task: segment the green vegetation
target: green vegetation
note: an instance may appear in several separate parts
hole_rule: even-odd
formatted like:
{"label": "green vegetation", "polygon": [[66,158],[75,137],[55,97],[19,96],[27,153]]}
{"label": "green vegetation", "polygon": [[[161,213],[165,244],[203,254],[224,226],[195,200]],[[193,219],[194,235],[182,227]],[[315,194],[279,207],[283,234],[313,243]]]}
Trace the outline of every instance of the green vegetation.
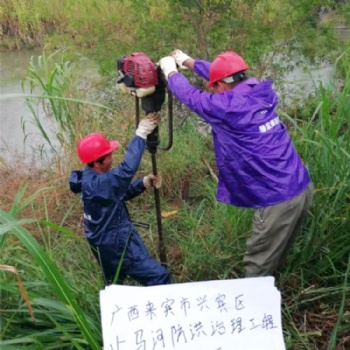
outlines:
{"label": "green vegetation", "polygon": [[[330,87],[315,87],[315,96],[304,101],[303,107],[282,107],[279,115],[287,123],[298,150],[309,169],[315,186],[314,201],[302,235],[296,243],[279,277],[278,283],[283,297],[283,321],[285,341],[288,349],[347,349],[350,345],[350,289],[349,285],[350,263],[349,181],[350,167],[350,52],[345,43],[337,42],[329,25],[320,25],[317,20],[321,1],[208,1],[138,1],[78,0],[54,1],[36,0],[0,0],[1,48],[9,49],[46,44],[43,55],[31,61],[23,85],[29,87],[33,96],[27,98],[33,121],[47,142],[37,151],[51,163],[47,168],[22,169],[0,162],[0,349],[99,349],[101,337],[98,291],[103,288],[99,269],[84,238],[80,199],[69,192],[67,183],[70,170],[81,168],[76,153],[76,141],[88,132],[99,131],[120,141],[124,148],[134,133],[134,102],[131,96],[122,95],[114,87],[114,79],[107,74],[101,77],[91,76],[91,70],[85,69],[88,61],[76,53],[94,57],[103,73],[113,72],[116,57],[140,50],[146,52],[155,60],[177,45],[192,54],[210,58],[219,51],[230,48],[245,54],[257,75],[263,76],[270,67],[267,52],[282,53],[296,48],[306,57],[337,57],[335,68],[337,78]],[[161,193],[163,211],[177,210],[177,215],[163,219],[170,268],[176,282],[243,277],[242,262],[246,239],[250,235],[252,211],[226,206],[216,201],[216,184],[211,171],[216,171],[211,138],[199,132],[198,118],[175,102],[174,146],[169,152],[158,152],[158,164],[164,180]],[[156,256],[158,251],[153,197],[151,191],[129,203],[130,213],[134,220],[152,224],[150,230],[139,229],[151,252]],[[151,168],[150,157],[146,152],[138,175],[147,174]],[[38,104],[55,126],[54,133],[50,132],[38,109]],[[116,152],[115,162],[121,159],[124,151]],[[164,121],[160,133],[167,134]]]}
{"label": "green vegetation", "polygon": [[306,0],[278,1],[214,0],[125,0],[121,1],[99,0],[51,0],[48,7],[48,0],[0,0],[0,50],[17,49],[28,47],[46,46],[54,50],[64,47],[74,47],[76,51],[84,52],[86,56],[92,56],[98,61],[103,72],[112,72],[115,68],[115,58],[128,52],[145,51],[155,60],[178,46],[195,57],[212,58],[220,51],[232,49],[242,54],[259,74],[263,74],[271,65],[271,52],[277,54],[285,52],[291,53],[296,48],[301,49],[306,57],[326,56],[339,47],[333,28],[337,18],[329,22],[320,21],[320,15],[327,9],[335,9],[339,7],[344,20],[348,20],[349,6],[338,1]]}

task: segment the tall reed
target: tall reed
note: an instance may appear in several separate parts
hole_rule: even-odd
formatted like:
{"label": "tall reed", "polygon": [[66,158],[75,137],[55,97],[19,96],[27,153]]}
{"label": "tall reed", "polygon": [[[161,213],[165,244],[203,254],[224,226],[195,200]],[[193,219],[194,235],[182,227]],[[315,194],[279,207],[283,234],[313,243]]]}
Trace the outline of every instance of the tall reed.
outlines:
{"label": "tall reed", "polygon": [[[82,72],[81,64],[84,66],[88,75],[89,71],[86,59],[82,58],[72,61],[66,59],[66,50],[58,50],[47,56],[44,49],[42,56],[32,57],[28,67],[27,75],[22,82],[22,88],[25,94],[29,88],[29,97],[26,98],[28,108],[31,113],[31,120],[22,120],[22,129],[26,135],[25,142],[29,135],[26,132],[26,123],[30,122],[35,125],[45,142],[43,147],[40,150],[42,156],[62,155],[64,149],[73,149],[79,133],[86,133],[85,128],[87,120],[94,118],[95,114],[94,108],[100,110],[113,112],[112,108],[100,104],[85,100],[84,89],[82,86],[84,83],[84,77],[77,75]],[[46,150],[45,143],[49,148],[47,155]]]}
{"label": "tall reed", "polygon": [[339,57],[335,65],[336,78],[341,71],[342,84],[339,88],[339,80],[335,79],[333,85],[327,89],[321,86],[318,92],[319,104],[311,117],[307,120],[296,120],[288,116],[284,115],[294,126],[294,140],[308,167],[315,186],[314,199],[309,218],[302,236],[296,246],[282,277],[285,282],[298,278],[302,288],[301,292],[293,302],[297,309],[307,306],[310,310],[319,308],[318,302],[329,303],[329,313],[333,305],[337,308],[333,311],[339,314],[338,322],[334,325],[332,336],[328,338],[329,344],[328,349],[335,349],[337,341],[337,334],[345,331],[347,321],[340,316],[344,314],[344,305],[350,305],[349,293],[350,287],[346,282],[349,276],[350,238],[349,234],[350,228],[350,213],[349,202],[350,184],[348,180],[350,173],[350,102],[349,98],[350,90],[350,68],[349,51]]}
{"label": "tall reed", "polygon": [[[8,288],[0,287],[1,295],[3,299],[2,310],[0,337],[0,346],[5,349],[18,348],[23,343],[39,349],[59,348],[94,349],[100,349],[101,336],[99,324],[84,312],[81,306],[81,300],[77,298],[80,293],[68,282],[52,259],[47,246],[43,248],[33,236],[23,225],[33,222],[33,220],[19,220],[14,217],[25,207],[24,203],[30,204],[34,196],[21,203],[14,204],[12,214],[0,210],[0,238],[13,233],[28,251],[35,262],[34,273],[39,280],[25,283],[29,291],[30,301],[35,319],[35,322],[28,320],[26,315],[28,311],[20,303],[17,309],[4,308],[9,301],[5,298],[15,294],[15,287],[9,288],[11,284],[7,284]],[[28,259],[24,253],[20,263],[22,264]],[[40,222],[44,226],[51,227],[51,222]],[[23,322],[22,330],[17,328],[17,324]],[[61,232],[69,232],[70,236],[75,236],[72,232],[62,229]],[[58,337],[62,338],[58,343]]]}

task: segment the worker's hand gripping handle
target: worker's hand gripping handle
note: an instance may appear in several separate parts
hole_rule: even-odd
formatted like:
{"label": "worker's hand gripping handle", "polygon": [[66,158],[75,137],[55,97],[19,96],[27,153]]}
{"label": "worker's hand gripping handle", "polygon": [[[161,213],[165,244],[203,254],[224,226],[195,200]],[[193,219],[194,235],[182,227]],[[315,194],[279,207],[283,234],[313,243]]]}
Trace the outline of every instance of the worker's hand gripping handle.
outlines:
{"label": "worker's hand gripping handle", "polygon": [[159,134],[159,130],[158,125],[153,131],[152,133],[147,136],[147,138],[146,145],[148,150],[151,154],[155,154],[160,143]]}

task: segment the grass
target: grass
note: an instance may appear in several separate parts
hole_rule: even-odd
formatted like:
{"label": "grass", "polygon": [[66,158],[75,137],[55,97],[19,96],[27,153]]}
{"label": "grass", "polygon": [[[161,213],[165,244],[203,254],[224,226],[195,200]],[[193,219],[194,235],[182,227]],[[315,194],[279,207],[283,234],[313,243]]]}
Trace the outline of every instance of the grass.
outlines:
{"label": "grass", "polygon": [[[294,125],[294,133],[295,141],[309,167],[312,178],[315,184],[315,193],[314,200],[309,221],[302,238],[294,248],[294,253],[290,259],[290,265],[285,268],[282,278],[282,285],[288,285],[291,280],[303,283],[302,293],[297,294],[293,313],[298,314],[299,310],[307,308],[308,313],[304,313],[305,319],[296,321],[298,325],[303,324],[308,335],[308,326],[313,323],[308,320],[309,314],[313,314],[313,320],[319,326],[313,336],[303,337],[297,333],[300,342],[297,346],[303,346],[307,349],[314,347],[312,339],[319,339],[320,343],[316,348],[333,349],[340,348],[339,333],[345,338],[349,335],[349,316],[342,313],[344,302],[349,308],[348,265],[350,240],[347,233],[349,229],[349,210],[348,206],[349,184],[347,180],[349,173],[349,143],[348,132],[349,104],[348,100],[349,92],[349,72],[347,71],[344,85],[340,91],[334,88],[326,89],[322,88],[319,97],[319,103],[311,119],[305,120],[296,120],[289,117],[289,121]],[[345,53],[340,59],[348,63],[348,58]]]}
{"label": "grass", "polygon": [[[79,343],[88,344],[90,349],[99,349],[98,336],[100,332],[99,324],[88,318],[79,305],[76,298],[80,293],[74,290],[69,282],[62,274],[56,266],[53,259],[54,250],[41,234],[45,249],[41,245],[35,237],[23,226],[36,223],[36,220],[17,220],[16,216],[30,203],[46,189],[40,189],[26,200],[20,201],[26,191],[19,189],[9,213],[0,209],[1,232],[1,246],[3,253],[8,244],[15,244],[8,235],[10,231],[21,243],[31,256],[34,274],[45,274],[45,284],[34,282],[29,290],[34,292],[30,297],[31,301],[25,300],[29,311],[35,318],[35,322],[28,322],[24,316],[23,322],[29,326],[25,332],[20,332],[11,339],[2,342],[2,346],[26,344],[36,344],[46,348],[43,332],[33,332],[37,326],[41,329],[41,324],[51,322],[56,325],[55,334],[60,331],[62,335],[68,336],[67,344],[74,344],[76,349],[83,348]],[[28,311],[22,308],[18,309],[3,310],[3,314],[10,315],[8,322],[12,322],[16,315],[22,316]],[[14,253],[13,264],[20,266],[28,261],[22,254],[20,259]],[[44,297],[45,286],[49,294],[53,294],[58,300]],[[1,324],[1,332],[5,333],[10,323]],[[6,288],[2,292],[2,298],[6,301],[7,293],[12,292]],[[54,315],[58,309],[59,319]],[[35,291],[36,284],[42,287]],[[45,237],[51,238],[50,231]],[[61,348],[65,347],[63,341]],[[45,227],[45,222],[40,223]]]}
{"label": "grass", "polygon": [[[121,141],[123,149],[133,134],[133,102],[131,97],[118,94],[111,88],[111,97],[97,84],[89,92],[76,89],[79,75],[79,65],[74,61],[67,62],[59,55],[44,56],[29,65],[28,78],[35,93],[45,105],[45,109],[58,125],[57,138],[60,145],[50,167],[38,169],[33,173],[17,170],[5,165],[0,168],[0,265],[12,266],[16,274],[0,268],[0,292],[1,296],[0,349],[96,349],[101,347],[101,337],[98,292],[103,286],[99,268],[92,256],[84,237],[80,199],[69,193],[67,182],[70,170],[80,167],[75,151],[75,142],[85,133],[98,130]],[[297,241],[280,275],[279,284],[283,299],[283,320],[285,341],[288,349],[344,350],[349,344],[350,315],[349,280],[350,266],[349,181],[350,162],[349,113],[350,69],[343,71],[344,83],[342,88],[321,89],[317,97],[318,102],[311,116],[300,118],[285,112],[280,116],[291,125],[290,130],[298,150],[308,167],[315,186],[314,201],[302,235]],[[216,183],[208,167],[216,172],[211,139],[197,132],[197,118],[187,111],[177,111],[173,149],[157,154],[159,168],[165,183],[161,189],[162,211],[177,211],[175,216],[163,219],[163,229],[166,240],[170,268],[176,282],[243,277],[242,262],[246,240],[250,233],[252,211],[226,206],[216,201]],[[152,224],[150,230],[138,229],[151,252],[155,257],[158,253],[155,215],[152,190],[129,203],[131,217],[135,220]],[[151,169],[150,158],[146,151],[138,175],[146,175]],[[339,67],[349,67],[349,55],[346,53],[339,58]],[[32,107],[33,119],[44,134],[46,129]],[[18,285],[19,278],[26,293],[22,295]],[[36,98],[27,100],[33,107],[38,102]],[[117,163],[123,155],[122,149],[115,157]],[[160,135],[165,138],[166,131],[162,126]],[[31,317],[31,308],[35,321]]]}

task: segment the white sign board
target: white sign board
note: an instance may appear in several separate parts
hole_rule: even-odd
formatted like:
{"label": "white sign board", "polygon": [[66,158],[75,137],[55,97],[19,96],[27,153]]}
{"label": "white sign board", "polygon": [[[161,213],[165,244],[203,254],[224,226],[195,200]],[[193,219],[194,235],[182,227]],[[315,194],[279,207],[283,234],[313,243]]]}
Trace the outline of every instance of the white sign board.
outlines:
{"label": "white sign board", "polygon": [[115,285],[109,286],[100,292],[100,300],[104,350],[233,350],[285,350],[281,320],[281,297],[279,292],[274,286],[274,277],[260,277],[231,280],[223,280],[177,284],[149,287],[139,287]]}

